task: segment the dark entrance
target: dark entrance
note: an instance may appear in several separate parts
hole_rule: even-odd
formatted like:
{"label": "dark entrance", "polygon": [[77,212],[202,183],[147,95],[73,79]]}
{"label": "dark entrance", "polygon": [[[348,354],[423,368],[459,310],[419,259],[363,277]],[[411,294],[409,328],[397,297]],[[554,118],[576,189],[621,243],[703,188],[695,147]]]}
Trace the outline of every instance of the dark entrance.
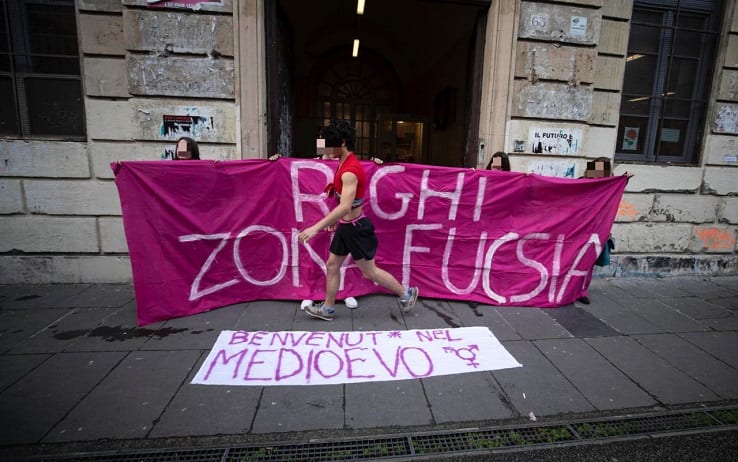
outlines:
{"label": "dark entrance", "polygon": [[[450,166],[472,166],[476,157],[485,21],[490,0],[366,0],[364,15],[357,14],[357,0],[322,0],[315,2],[300,0],[265,1],[267,49],[268,145],[270,153],[279,152],[297,157],[312,157],[316,151],[315,141],[321,127],[332,118],[343,118],[351,121],[357,129],[356,153],[366,160],[375,154],[387,161],[417,162]],[[358,56],[352,56],[355,38],[359,40]]]}

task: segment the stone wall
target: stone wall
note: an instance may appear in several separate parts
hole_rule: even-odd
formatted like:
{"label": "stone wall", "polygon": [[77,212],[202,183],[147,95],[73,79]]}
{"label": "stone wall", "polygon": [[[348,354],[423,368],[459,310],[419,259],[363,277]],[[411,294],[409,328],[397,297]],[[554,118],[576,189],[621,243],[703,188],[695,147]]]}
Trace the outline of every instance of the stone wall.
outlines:
{"label": "stone wall", "polygon": [[[506,151],[512,153],[512,170],[576,178],[583,176],[587,160],[602,156],[614,158],[620,101],[633,0],[574,1],[522,1],[516,54],[513,108],[506,135]],[[734,273],[738,271],[736,211],[738,207],[738,110],[738,15],[734,1],[728,1],[721,43],[709,116],[710,121],[699,166],[689,167],[660,164],[615,164],[614,174],[632,173],[613,228],[616,250],[611,266],[597,271],[604,275],[686,273]],[[555,142],[556,134],[571,135],[576,146]],[[542,137],[543,152],[536,152],[535,133]]]}
{"label": "stone wall", "polygon": [[[0,283],[131,281],[130,268],[117,195],[109,163],[117,161],[163,159],[183,128],[165,121],[166,116],[189,116],[204,159],[236,159],[261,156],[259,132],[264,112],[250,109],[264,103],[260,92],[265,78],[262,65],[264,45],[257,40],[263,13],[258,0],[224,0],[222,4],[202,3],[196,10],[165,1],[162,7],[151,8],[145,0],[76,0],[87,123],[87,142],[0,140],[0,231],[5,238],[0,247]],[[511,92],[483,97],[482,119],[505,116],[504,150],[513,153],[512,170],[578,178],[584,172],[586,160],[602,156],[613,157],[633,0],[524,1],[493,4],[500,25],[509,17],[517,17],[511,63]],[[735,0],[726,0],[727,5],[700,166],[616,164],[614,174],[633,173],[612,231],[617,245],[612,264],[600,274],[733,273],[738,272],[738,16]],[[496,41],[495,53],[506,56],[502,41]],[[489,132],[481,134],[490,141],[502,136]]]}
{"label": "stone wall", "polygon": [[1,140],[0,146],[0,229],[5,238],[0,247],[0,282],[64,282],[131,281],[131,274],[122,222],[120,205],[110,164],[115,161],[164,159],[173,152],[175,139],[185,134],[185,126],[165,122],[165,116],[190,116],[192,136],[201,142],[201,156],[206,159],[239,159],[240,138],[236,99],[233,0],[224,0],[222,4],[204,3],[193,9],[174,2],[163,2],[153,9],[145,0],[77,0],[78,39],[81,52],[88,142]]}

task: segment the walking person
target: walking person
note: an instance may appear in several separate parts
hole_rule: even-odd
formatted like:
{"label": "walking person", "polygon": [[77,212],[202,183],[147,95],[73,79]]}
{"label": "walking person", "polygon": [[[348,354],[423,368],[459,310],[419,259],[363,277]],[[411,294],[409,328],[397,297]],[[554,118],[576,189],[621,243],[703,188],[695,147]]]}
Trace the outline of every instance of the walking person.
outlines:
{"label": "walking person", "polygon": [[[316,159],[329,160],[335,160],[325,152],[325,140],[320,138],[317,141],[317,149],[320,156],[314,158]],[[354,296],[347,296],[344,300],[345,306],[350,309],[356,309],[359,307],[358,302]],[[314,302],[310,299],[303,299],[300,305],[300,309],[304,311],[306,307],[312,305]],[[385,162],[379,157],[373,156],[369,159],[377,165],[381,165]],[[275,161],[282,157],[280,153],[277,153],[268,157],[268,160]]]}
{"label": "walking person", "polygon": [[340,161],[332,184],[329,186],[330,196],[334,195],[339,203],[331,212],[316,223],[302,231],[298,237],[300,242],[306,242],[322,230],[335,231],[330,247],[330,251],[326,266],[326,288],[325,301],[319,304],[313,304],[305,307],[305,313],[310,316],[329,321],[335,317],[334,307],[340,283],[340,266],[350,252],[363,276],[390,291],[399,297],[401,310],[406,313],[412,310],[418,298],[418,287],[405,288],[394,276],[376,266],[374,258],[378,247],[378,242],[373,225],[363,211],[363,204],[367,187],[366,175],[363,168],[353,152],[356,136],[355,130],[346,120],[335,120],[321,130],[321,136],[325,141],[326,154]]}

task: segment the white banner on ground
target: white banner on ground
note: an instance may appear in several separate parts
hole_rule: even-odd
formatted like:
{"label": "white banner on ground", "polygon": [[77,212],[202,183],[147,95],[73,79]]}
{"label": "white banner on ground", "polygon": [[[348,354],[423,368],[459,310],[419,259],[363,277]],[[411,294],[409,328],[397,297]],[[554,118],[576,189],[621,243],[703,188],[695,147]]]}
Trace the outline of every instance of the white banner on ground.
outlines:
{"label": "white banner on ground", "polygon": [[208,356],[193,380],[193,384],[262,386],[269,385],[319,385],[414,379],[435,376],[518,367],[523,367],[508,353],[487,327],[466,327],[452,329],[406,330],[362,332],[317,332],[295,331],[270,332],[222,331]]}

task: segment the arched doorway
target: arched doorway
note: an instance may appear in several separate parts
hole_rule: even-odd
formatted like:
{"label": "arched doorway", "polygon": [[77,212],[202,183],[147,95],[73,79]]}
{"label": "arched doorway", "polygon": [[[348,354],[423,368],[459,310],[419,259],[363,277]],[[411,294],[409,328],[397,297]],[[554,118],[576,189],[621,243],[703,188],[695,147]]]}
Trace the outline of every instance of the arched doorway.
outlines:
{"label": "arched doorway", "polygon": [[312,132],[313,140],[320,129],[332,119],[337,118],[348,120],[353,124],[357,131],[356,153],[362,158],[367,159],[376,153],[377,122],[382,115],[394,112],[400,101],[400,82],[391,65],[380,57],[369,51],[356,58],[351,57],[344,49],[339,49],[318,60],[311,73],[309,102],[311,115],[313,121]]}
{"label": "arched doorway", "polygon": [[[319,2],[305,2],[301,0],[265,1],[265,8],[274,9],[275,13],[265,12],[267,45],[267,81],[269,103],[268,116],[270,147],[277,138],[284,143],[286,133],[293,155],[307,157],[315,154],[315,138],[321,126],[332,117],[346,118],[356,125],[358,134],[357,152],[364,157],[375,154],[390,160],[417,161],[436,165],[475,166],[478,142],[481,70],[484,22],[490,1],[478,0],[368,0],[365,14],[356,15],[356,2],[341,0],[323,0]],[[356,37],[362,42],[357,57],[351,57],[351,44]]]}

